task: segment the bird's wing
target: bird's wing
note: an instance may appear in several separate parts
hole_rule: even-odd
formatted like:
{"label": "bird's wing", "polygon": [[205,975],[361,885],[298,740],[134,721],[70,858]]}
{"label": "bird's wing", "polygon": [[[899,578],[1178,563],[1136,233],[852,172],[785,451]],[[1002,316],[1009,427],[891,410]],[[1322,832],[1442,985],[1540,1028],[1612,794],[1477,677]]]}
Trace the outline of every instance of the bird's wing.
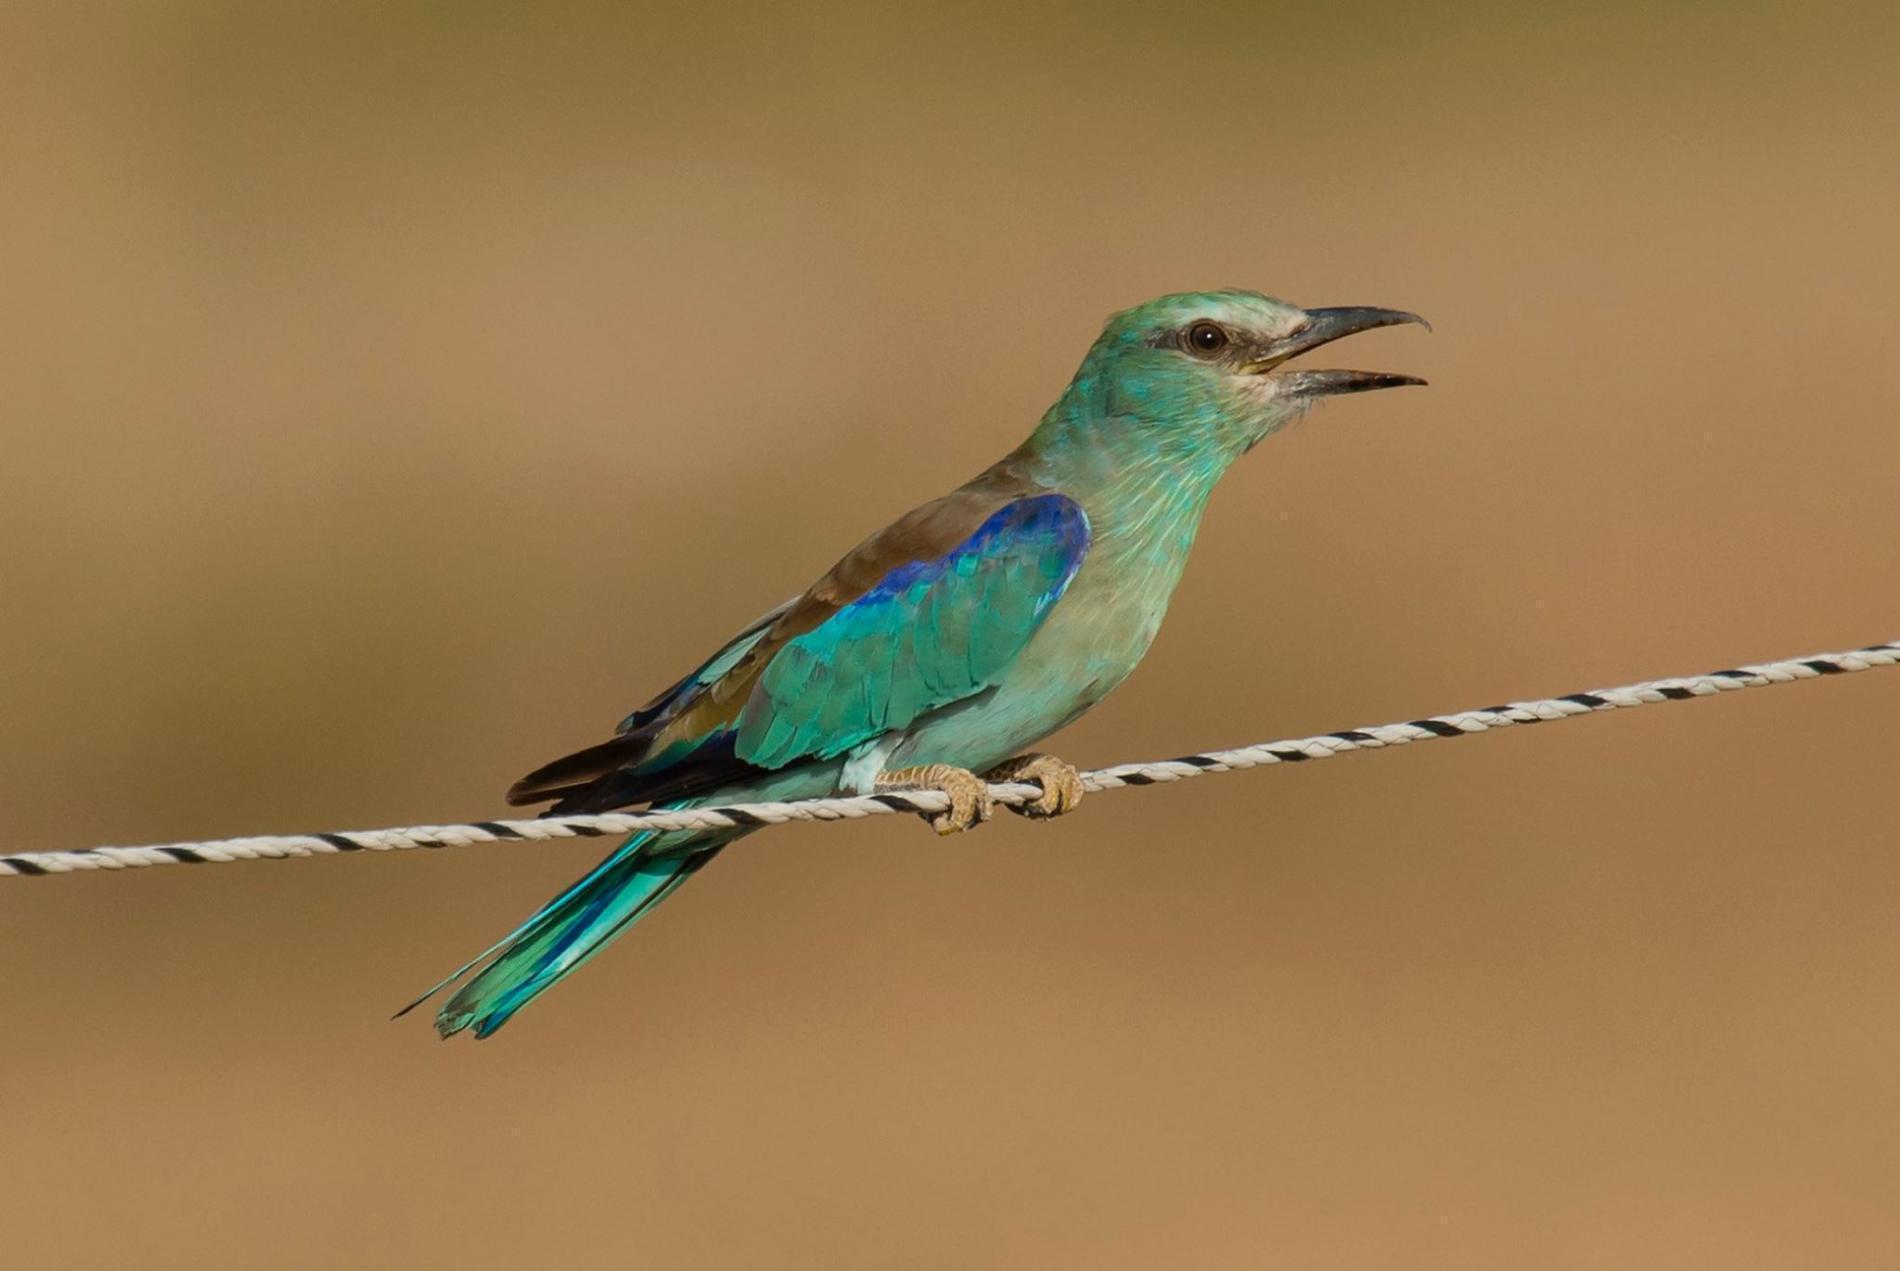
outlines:
{"label": "bird's wing", "polygon": [[997,480],[976,483],[913,512],[855,549],[806,593],[738,637],[700,669],[628,719],[622,736],[529,774],[509,794],[513,803],[558,799],[556,811],[593,810],[682,798],[801,762],[836,758],[869,739],[909,726],[918,716],[993,688],[1065,590],[1087,551],[1090,527],[1081,506],[1057,492]]}
{"label": "bird's wing", "polygon": [[1048,493],[1009,502],[988,516],[975,531],[938,555],[918,553],[891,564],[876,584],[813,629],[787,640],[764,665],[756,688],[736,718],[736,755],[752,765],[775,769],[804,758],[833,758],[871,738],[909,725],[922,714],[992,687],[1028,642],[1079,567],[1088,542],[1088,522],[1079,505],[1062,494]]}

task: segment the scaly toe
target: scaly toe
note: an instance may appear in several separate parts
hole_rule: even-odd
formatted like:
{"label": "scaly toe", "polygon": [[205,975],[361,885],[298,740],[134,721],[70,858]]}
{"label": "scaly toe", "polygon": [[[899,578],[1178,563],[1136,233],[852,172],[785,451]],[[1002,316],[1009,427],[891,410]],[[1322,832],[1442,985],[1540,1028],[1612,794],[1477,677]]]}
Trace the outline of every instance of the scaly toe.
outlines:
{"label": "scaly toe", "polygon": [[941,837],[966,831],[989,820],[994,806],[985,782],[965,770],[956,770],[960,778],[944,779],[937,787],[951,799],[951,806],[947,811],[933,815],[928,822]]}
{"label": "scaly toe", "polygon": [[1042,793],[1030,803],[1012,806],[1011,810],[1032,819],[1047,819],[1066,814],[1078,805],[1084,793],[1081,775],[1075,767],[1053,756],[1042,754],[1031,754],[1005,764],[987,775],[990,780],[1034,782],[1042,787]]}
{"label": "scaly toe", "polygon": [[990,789],[980,781],[973,781],[973,785],[943,783],[939,788],[950,797],[950,809],[931,816],[931,828],[942,834],[960,834],[965,830],[973,830],[990,818],[990,812],[997,805],[990,801]]}
{"label": "scaly toe", "polygon": [[1059,765],[1059,771],[1052,774],[1043,774],[1040,779],[1044,787],[1044,795],[1036,802],[1037,814],[1051,817],[1064,815],[1072,811],[1079,805],[1085,792],[1080,774],[1074,767],[1065,763]]}
{"label": "scaly toe", "polygon": [[879,789],[939,791],[949,799],[951,807],[941,812],[919,814],[940,837],[963,832],[990,820],[994,806],[985,781],[966,769],[939,764],[880,774],[876,784]]}

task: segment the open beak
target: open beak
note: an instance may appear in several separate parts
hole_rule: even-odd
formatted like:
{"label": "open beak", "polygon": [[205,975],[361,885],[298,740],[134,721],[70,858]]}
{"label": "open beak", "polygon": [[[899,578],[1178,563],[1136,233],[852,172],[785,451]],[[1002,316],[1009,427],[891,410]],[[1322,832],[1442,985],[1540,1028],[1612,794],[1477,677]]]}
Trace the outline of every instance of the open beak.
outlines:
{"label": "open beak", "polygon": [[[1307,310],[1308,323],[1264,351],[1264,356],[1243,368],[1247,374],[1263,374],[1274,371],[1289,359],[1349,335],[1381,327],[1412,323],[1431,328],[1423,318],[1405,311],[1372,307],[1338,307]],[[1315,397],[1403,386],[1426,384],[1423,379],[1403,374],[1346,370],[1294,370],[1276,374],[1277,397]]]}

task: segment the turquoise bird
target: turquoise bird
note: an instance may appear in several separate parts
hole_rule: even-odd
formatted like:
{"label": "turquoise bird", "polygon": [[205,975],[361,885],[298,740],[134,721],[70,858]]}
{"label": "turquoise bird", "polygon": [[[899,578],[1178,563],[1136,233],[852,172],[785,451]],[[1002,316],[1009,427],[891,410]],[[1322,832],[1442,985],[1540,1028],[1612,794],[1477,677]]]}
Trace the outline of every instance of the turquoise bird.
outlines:
{"label": "turquoise bird", "polygon": [[[1362,307],[1303,309],[1258,293],[1233,290],[1169,295],[1111,317],[1066,390],[1021,446],[956,490],[914,510],[859,544],[803,593],[764,614],[693,671],[621,721],[614,738],[534,770],[508,792],[512,805],[553,801],[549,814],[590,813],[636,806],[675,807],[917,789],[942,790],[951,808],[928,819],[940,834],[967,830],[991,815],[985,781],[1033,780],[1043,794],[1019,810],[1032,817],[1057,817],[1075,807],[1083,791],[1075,767],[1025,748],[1078,718],[1130,675],[1155,638],[1215,485],[1235,460],[1325,396],[1424,383],[1410,375],[1285,368],[1289,359],[1348,334],[1422,319],[1398,310]],[[485,1037],[593,957],[746,831],[638,832],[509,935],[405,1008],[405,1012],[476,970],[437,1014],[438,1032]]]}

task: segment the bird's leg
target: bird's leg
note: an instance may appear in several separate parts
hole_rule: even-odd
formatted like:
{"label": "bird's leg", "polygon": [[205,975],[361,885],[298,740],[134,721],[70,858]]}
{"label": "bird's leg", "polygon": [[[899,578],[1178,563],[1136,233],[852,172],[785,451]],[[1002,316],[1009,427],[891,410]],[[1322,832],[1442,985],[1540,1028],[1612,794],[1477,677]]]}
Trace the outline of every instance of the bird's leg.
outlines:
{"label": "bird's leg", "polygon": [[873,784],[878,791],[908,791],[931,790],[943,792],[950,800],[952,806],[945,812],[920,814],[940,836],[959,833],[987,821],[992,814],[993,804],[985,781],[968,770],[945,764],[933,764],[879,773]]}
{"label": "bird's leg", "polygon": [[1043,792],[1036,800],[1022,805],[1007,805],[1011,811],[1035,819],[1044,819],[1062,815],[1073,810],[1082,799],[1084,792],[1081,776],[1075,767],[1053,756],[1040,753],[1030,753],[1009,760],[984,774],[985,781],[998,783],[1030,781],[1040,784]]}

